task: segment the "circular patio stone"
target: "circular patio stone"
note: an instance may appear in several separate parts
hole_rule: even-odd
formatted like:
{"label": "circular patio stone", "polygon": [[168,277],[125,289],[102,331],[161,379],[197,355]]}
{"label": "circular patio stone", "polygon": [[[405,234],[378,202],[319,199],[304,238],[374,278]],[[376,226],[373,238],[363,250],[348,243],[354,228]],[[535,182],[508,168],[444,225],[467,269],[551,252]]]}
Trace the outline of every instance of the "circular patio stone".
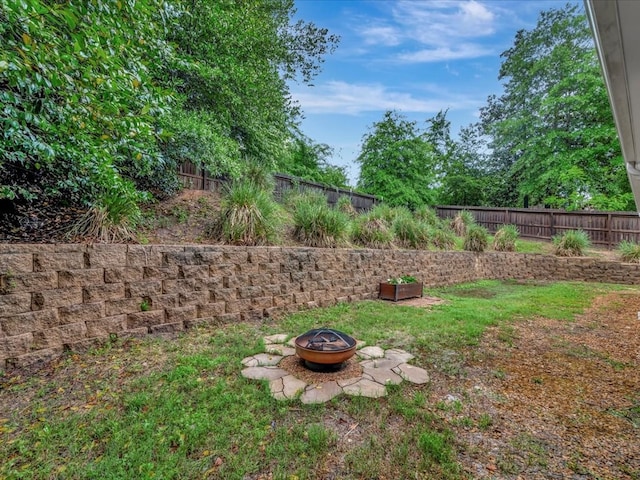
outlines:
{"label": "circular patio stone", "polygon": [[307,386],[301,397],[302,403],[307,404],[324,403],[342,393],[342,389],[336,381],[332,381],[319,384]]}
{"label": "circular patio stone", "polygon": [[280,355],[285,356],[293,355],[296,353],[295,349],[281,344],[270,344],[265,346],[265,349],[267,353]]}
{"label": "circular patio stone", "polygon": [[415,384],[424,384],[429,382],[429,377],[428,373],[424,369],[404,363],[393,369],[393,371],[397,373],[404,379]]}
{"label": "circular patio stone", "polygon": [[246,358],[242,360],[242,364],[247,367],[266,366],[276,366],[284,356],[279,355],[275,355],[264,353],[262,354],[257,354],[253,356]]}
{"label": "circular patio stone", "polygon": [[378,398],[386,395],[386,387],[374,381],[362,378],[358,381],[349,385],[343,387],[343,392],[348,395],[357,396],[362,396],[372,398]]}
{"label": "circular patio stone", "polygon": [[286,376],[270,381],[270,390],[274,398],[280,400],[291,399],[295,398],[298,394],[304,390],[307,384],[304,382],[291,375],[286,375]]}
{"label": "circular patio stone", "polygon": [[415,358],[412,354],[403,350],[399,349],[390,349],[386,351],[384,356],[388,359],[401,361],[402,363],[406,363],[411,360]]}
{"label": "circular patio stone", "polygon": [[272,335],[263,337],[264,343],[267,344],[281,344],[285,342],[288,336],[287,334],[276,334]]}
{"label": "circular patio stone", "polygon": [[369,379],[374,381],[383,385],[392,384],[396,385],[402,383],[403,379],[401,376],[389,369],[373,368],[363,368],[363,374],[364,378],[370,377]]}
{"label": "circular patio stone", "polygon": [[242,376],[246,378],[258,380],[272,380],[280,378],[288,375],[288,372],[282,369],[276,367],[266,366],[258,366],[254,367],[250,367],[246,368],[241,371]]}
{"label": "circular patio stone", "polygon": [[356,355],[364,359],[368,359],[381,358],[385,356],[385,351],[381,348],[377,346],[368,346],[356,351]]}

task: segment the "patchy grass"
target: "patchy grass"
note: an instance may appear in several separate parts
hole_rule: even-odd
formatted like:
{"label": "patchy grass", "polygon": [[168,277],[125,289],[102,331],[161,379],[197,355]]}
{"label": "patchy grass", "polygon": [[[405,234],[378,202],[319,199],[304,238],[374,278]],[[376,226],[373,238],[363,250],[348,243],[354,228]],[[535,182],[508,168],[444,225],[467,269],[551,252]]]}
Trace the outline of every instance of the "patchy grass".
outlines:
{"label": "patchy grass", "polygon": [[[487,327],[502,326],[511,342],[509,323],[535,315],[569,321],[588,306],[593,296],[619,287],[570,283],[534,285],[516,283],[482,282],[468,285],[432,290],[428,293],[447,299],[445,304],[423,309],[376,301],[337,305],[331,308],[302,312],[265,325],[241,324],[190,331],[175,340],[154,339],[117,341],[91,354],[67,356],[32,376],[5,375],[0,381],[0,478],[122,479],[127,478],[239,479],[394,478],[468,478],[460,461],[456,428],[490,430],[495,421],[488,412],[469,413],[465,396],[445,408],[432,398],[432,385],[402,385],[389,388],[389,396],[379,399],[341,396],[324,405],[307,406],[296,401],[282,402],[272,399],[267,384],[245,379],[240,374],[242,358],[264,350],[262,335],[280,332],[293,334],[320,326],[335,327],[372,345],[403,348],[416,354],[415,364],[428,367],[433,374],[461,378],[468,349],[478,344]],[[497,458],[504,474],[516,470],[515,450],[524,448],[527,464],[542,468],[547,463],[545,447],[536,439],[522,435],[513,442],[514,451]],[[618,413],[637,421],[637,406]],[[457,422],[449,422],[446,415],[457,415]],[[491,294],[467,295],[473,290]]]}

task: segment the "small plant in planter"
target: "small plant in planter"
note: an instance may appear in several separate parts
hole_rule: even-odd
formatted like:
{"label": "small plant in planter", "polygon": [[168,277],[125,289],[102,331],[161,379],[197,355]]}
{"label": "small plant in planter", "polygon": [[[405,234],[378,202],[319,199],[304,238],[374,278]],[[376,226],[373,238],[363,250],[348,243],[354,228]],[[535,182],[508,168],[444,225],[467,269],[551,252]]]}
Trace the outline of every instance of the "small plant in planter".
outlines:
{"label": "small plant in planter", "polygon": [[380,282],[379,298],[385,300],[390,300],[394,301],[423,296],[423,282],[418,282],[415,277],[407,275],[389,278],[386,282]]}

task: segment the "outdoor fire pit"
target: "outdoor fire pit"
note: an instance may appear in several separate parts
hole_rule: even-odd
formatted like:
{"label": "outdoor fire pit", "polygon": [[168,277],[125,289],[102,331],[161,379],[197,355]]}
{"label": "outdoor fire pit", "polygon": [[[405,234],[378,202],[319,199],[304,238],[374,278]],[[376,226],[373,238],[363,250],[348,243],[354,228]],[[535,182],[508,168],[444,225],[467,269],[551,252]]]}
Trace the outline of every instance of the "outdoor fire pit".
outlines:
{"label": "outdoor fire pit", "polygon": [[338,370],[342,367],[343,363],[353,356],[356,350],[356,340],[345,333],[331,329],[322,328],[318,329],[313,329],[297,337],[295,341],[296,354],[305,361],[305,365],[310,369],[315,371],[330,370]]}

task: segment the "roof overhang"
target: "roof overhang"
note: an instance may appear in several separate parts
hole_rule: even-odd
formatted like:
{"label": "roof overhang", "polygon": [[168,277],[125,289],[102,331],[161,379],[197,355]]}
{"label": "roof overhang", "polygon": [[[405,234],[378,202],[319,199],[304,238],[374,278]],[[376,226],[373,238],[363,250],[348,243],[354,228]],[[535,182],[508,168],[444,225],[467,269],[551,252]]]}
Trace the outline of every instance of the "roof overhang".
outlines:
{"label": "roof overhang", "polygon": [[584,0],[587,13],[595,39],[596,48],[600,59],[626,166],[627,172],[636,204],[636,210],[640,212],[640,72],[640,29],[638,25],[640,18],[640,0]]}

